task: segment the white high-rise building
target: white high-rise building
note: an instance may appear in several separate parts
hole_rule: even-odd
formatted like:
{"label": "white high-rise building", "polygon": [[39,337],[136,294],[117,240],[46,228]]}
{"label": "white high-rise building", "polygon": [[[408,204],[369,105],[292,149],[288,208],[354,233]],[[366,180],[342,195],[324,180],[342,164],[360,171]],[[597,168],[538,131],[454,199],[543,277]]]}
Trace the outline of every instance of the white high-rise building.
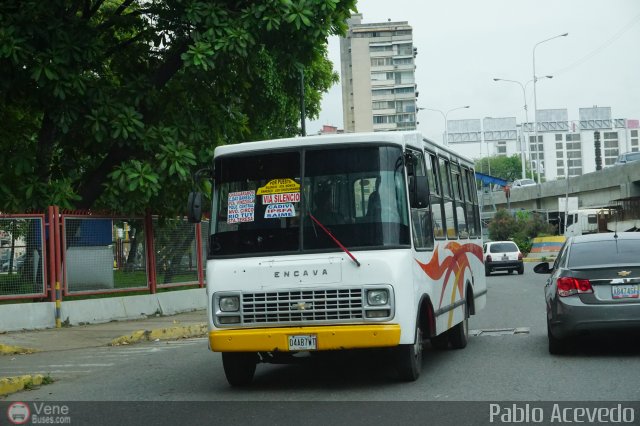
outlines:
{"label": "white high-rise building", "polygon": [[417,50],[413,45],[411,28],[406,21],[362,24],[362,14],[355,14],[348,20],[349,28],[347,36],[340,39],[342,94],[344,125],[345,132],[360,132],[402,130],[416,130],[416,103],[415,64],[414,60]]}

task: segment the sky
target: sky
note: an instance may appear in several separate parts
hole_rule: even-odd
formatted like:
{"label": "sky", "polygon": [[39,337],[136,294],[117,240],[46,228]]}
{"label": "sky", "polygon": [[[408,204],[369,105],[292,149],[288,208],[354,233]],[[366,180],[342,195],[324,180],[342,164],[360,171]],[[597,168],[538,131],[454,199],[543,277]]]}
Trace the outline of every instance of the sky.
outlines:
{"label": "sky", "polygon": [[[413,27],[413,44],[418,49],[415,77],[419,92],[418,107],[443,111],[449,120],[491,117],[515,117],[518,123],[525,121],[523,89],[516,83],[494,82],[494,78],[515,80],[525,85],[530,121],[533,121],[534,100],[532,83],[526,84],[533,79],[533,48],[539,42],[564,33],[570,34],[539,44],[535,50],[536,74],[539,78],[536,84],[537,109],[567,109],[570,121],[579,120],[579,108],[611,107],[613,118],[640,119],[640,0],[359,0],[357,7],[365,23],[392,21],[406,21]],[[306,125],[307,134],[316,134],[325,123],[343,129],[341,86],[337,84],[323,97],[321,114],[317,120],[308,120]],[[418,114],[418,128],[426,137],[441,141],[445,125],[443,114],[436,111],[421,110]],[[340,74],[339,37],[330,37],[329,42],[329,58],[334,64],[334,70]],[[471,108],[448,111],[466,105]],[[552,79],[539,79],[546,75],[553,75]]]}

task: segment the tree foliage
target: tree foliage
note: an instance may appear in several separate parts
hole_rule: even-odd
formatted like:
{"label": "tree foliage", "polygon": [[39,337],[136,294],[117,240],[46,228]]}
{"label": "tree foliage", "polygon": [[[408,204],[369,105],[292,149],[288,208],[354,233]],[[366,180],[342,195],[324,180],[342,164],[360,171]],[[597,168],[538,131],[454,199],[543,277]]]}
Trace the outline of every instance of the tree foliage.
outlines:
{"label": "tree foliage", "polygon": [[[522,177],[522,163],[520,154],[515,154],[509,157],[505,156],[499,156],[485,157],[475,161],[475,166],[477,171],[486,174],[503,179],[509,182],[511,182]],[[525,164],[525,175],[529,178],[531,175],[529,164]],[[534,180],[536,175],[534,172]]]}
{"label": "tree foliage", "polygon": [[304,73],[306,114],[310,117],[318,116],[321,96],[338,78],[326,56],[327,36],[346,31],[346,20],[355,9],[355,0],[50,0],[5,0],[0,3],[0,115],[0,201],[0,211],[42,210],[48,205],[75,208],[106,209],[123,213],[139,213],[147,209],[166,215],[181,213],[194,170],[209,165],[216,145],[297,135],[299,119],[300,76]]}
{"label": "tree foliage", "polygon": [[488,228],[489,238],[494,241],[509,240],[513,240],[524,254],[528,254],[531,250],[533,238],[555,234],[556,230],[554,226],[547,222],[543,216],[534,212],[526,211],[517,211],[513,214],[505,209],[499,209],[489,223]]}

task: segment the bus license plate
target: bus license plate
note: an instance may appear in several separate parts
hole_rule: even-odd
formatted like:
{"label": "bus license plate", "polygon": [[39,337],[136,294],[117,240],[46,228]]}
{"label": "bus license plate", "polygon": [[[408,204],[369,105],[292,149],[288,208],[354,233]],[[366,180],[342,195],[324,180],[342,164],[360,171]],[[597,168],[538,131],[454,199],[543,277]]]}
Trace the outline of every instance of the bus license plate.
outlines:
{"label": "bus license plate", "polygon": [[293,351],[308,350],[317,350],[317,335],[288,335],[289,343],[289,350]]}
{"label": "bus license plate", "polygon": [[612,295],[613,299],[632,298],[640,298],[640,285],[628,284],[624,285],[612,285]]}

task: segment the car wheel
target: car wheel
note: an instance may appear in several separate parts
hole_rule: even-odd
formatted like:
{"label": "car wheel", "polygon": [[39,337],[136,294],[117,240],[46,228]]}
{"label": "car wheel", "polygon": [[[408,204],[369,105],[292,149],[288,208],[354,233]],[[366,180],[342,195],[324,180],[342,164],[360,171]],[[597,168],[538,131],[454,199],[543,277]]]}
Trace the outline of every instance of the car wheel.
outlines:
{"label": "car wheel", "polygon": [[468,342],[468,306],[465,304],[464,320],[453,327],[449,332],[449,340],[453,349],[462,349],[466,347]]}
{"label": "car wheel", "polygon": [[487,266],[485,266],[485,276],[490,276],[491,272],[491,268]]}
{"label": "car wheel", "polygon": [[509,272],[509,274],[513,274],[515,271],[516,270],[510,269]]}
{"label": "car wheel", "polygon": [[554,337],[550,329],[549,325],[547,326],[548,344],[548,349],[550,354],[555,355],[560,355],[566,353],[569,347],[569,342],[565,339],[561,339]]}
{"label": "car wheel", "polygon": [[252,352],[223,352],[222,355],[223,367],[228,383],[233,386],[244,386],[248,385],[252,382],[255,372],[258,359],[257,354]]}
{"label": "car wheel", "polygon": [[415,341],[413,344],[400,345],[396,350],[397,360],[396,365],[399,378],[404,381],[416,381],[420,375],[422,366],[422,359],[423,347],[422,342],[423,334],[419,322],[416,322]]}
{"label": "car wheel", "polygon": [[518,270],[518,274],[520,275],[524,274],[524,266],[522,266],[524,265],[520,266]]}

